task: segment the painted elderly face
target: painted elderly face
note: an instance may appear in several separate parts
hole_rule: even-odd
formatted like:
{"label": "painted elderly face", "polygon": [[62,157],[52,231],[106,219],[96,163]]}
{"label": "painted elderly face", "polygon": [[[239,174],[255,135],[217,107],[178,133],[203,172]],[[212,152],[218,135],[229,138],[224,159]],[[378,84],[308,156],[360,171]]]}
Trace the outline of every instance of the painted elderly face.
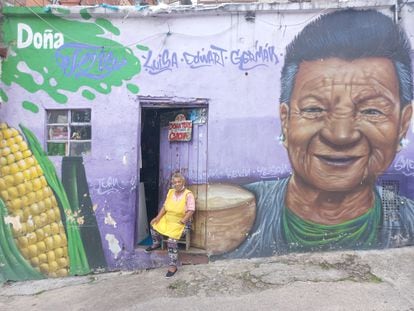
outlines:
{"label": "painted elderly face", "polygon": [[406,106],[400,114],[399,86],[394,67],[391,61],[385,58],[369,58],[347,61],[335,58],[305,62],[300,65],[289,107],[283,103],[280,108],[283,131],[286,138],[285,143],[294,172],[306,183],[319,189],[327,191],[343,191],[353,189],[366,180],[373,183],[378,175],[385,171],[392,161],[397,151],[400,139],[403,138],[408,128],[411,115],[411,106]]}
{"label": "painted elderly face", "polygon": [[183,180],[180,178],[173,178],[171,182],[173,189],[177,191],[180,191],[184,189],[184,180]]}

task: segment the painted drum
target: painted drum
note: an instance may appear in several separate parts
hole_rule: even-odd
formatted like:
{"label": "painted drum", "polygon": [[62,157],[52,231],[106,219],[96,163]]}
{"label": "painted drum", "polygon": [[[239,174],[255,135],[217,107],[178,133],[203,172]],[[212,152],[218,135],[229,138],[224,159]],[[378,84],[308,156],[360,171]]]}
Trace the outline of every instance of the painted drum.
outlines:
{"label": "painted drum", "polygon": [[214,255],[221,254],[233,250],[244,241],[251,228],[255,218],[256,212],[256,204],[254,195],[249,191],[237,185],[225,184],[218,184],[200,185],[194,185],[188,188],[193,192],[196,199],[196,211],[193,223],[193,231],[191,237],[191,245],[195,247],[205,248],[209,254]]}

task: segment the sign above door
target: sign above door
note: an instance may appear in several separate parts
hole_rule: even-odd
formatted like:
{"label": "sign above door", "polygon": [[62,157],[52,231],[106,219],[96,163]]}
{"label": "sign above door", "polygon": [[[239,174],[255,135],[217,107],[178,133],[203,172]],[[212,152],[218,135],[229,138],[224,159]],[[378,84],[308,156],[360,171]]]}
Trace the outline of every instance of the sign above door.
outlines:
{"label": "sign above door", "polygon": [[192,135],[192,129],[193,125],[191,120],[186,120],[186,118],[184,114],[178,114],[175,118],[175,120],[169,122],[168,139],[169,141],[178,142],[180,141],[185,142],[191,141]]}

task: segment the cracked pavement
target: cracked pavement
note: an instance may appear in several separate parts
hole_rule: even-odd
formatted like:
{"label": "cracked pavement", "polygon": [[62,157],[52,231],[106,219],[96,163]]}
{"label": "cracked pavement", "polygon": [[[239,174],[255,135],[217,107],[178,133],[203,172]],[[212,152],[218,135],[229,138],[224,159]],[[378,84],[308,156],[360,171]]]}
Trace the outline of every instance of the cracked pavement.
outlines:
{"label": "cracked pavement", "polygon": [[414,311],[414,246],[399,249],[300,254],[262,258],[229,260],[218,261],[205,265],[182,266],[172,279],[164,279],[166,268],[128,272],[114,272],[75,277],[3,284],[0,290],[0,310],[7,310],[139,310],[165,310],[166,306],[171,310],[286,310],[401,310]]}

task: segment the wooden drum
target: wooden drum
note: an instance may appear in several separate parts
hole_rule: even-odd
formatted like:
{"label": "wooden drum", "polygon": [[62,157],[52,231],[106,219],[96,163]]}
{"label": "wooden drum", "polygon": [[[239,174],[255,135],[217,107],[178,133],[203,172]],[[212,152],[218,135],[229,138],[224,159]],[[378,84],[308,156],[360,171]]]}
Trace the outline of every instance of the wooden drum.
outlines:
{"label": "wooden drum", "polygon": [[210,255],[214,255],[221,254],[233,250],[243,242],[247,236],[255,219],[256,209],[255,197],[251,192],[237,185],[225,184],[218,184],[200,185],[194,185],[188,188],[193,192],[196,199],[196,211],[193,222],[193,230],[191,238],[191,242],[192,246],[206,249]]}

